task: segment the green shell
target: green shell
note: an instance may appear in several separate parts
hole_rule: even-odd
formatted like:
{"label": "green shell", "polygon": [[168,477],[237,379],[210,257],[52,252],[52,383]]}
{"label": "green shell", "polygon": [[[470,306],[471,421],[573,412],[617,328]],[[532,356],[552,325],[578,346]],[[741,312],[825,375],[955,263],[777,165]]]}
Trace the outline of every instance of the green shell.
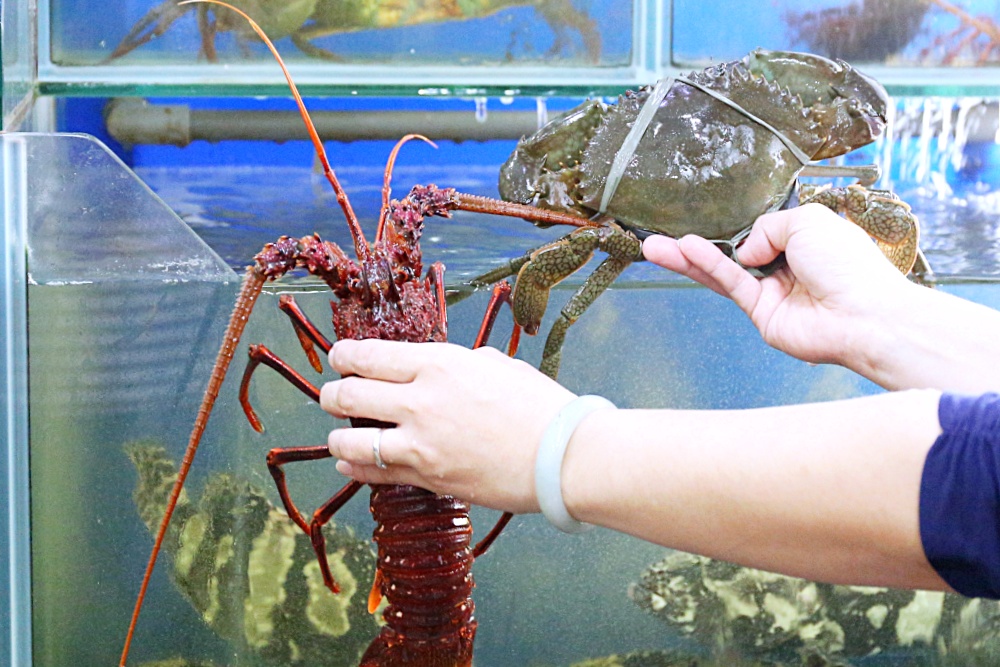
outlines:
{"label": "green shell", "polygon": [[[880,84],[847,65],[811,54],[757,50],[740,60],[723,63],[686,77],[700,88],[674,79],[628,158],[621,179],[604,212],[628,228],[678,237],[690,233],[714,240],[729,241],[762,214],[779,208],[788,200],[804,164],[799,159],[818,160],[837,156],[871,143],[885,127],[888,97]],[[504,199],[592,217],[600,211],[609,172],[654,88],[647,87],[621,95],[614,106],[593,100],[552,121],[531,136],[523,139],[500,171],[499,192]],[[800,151],[795,156],[776,131]],[[712,90],[742,111],[705,92]]]}

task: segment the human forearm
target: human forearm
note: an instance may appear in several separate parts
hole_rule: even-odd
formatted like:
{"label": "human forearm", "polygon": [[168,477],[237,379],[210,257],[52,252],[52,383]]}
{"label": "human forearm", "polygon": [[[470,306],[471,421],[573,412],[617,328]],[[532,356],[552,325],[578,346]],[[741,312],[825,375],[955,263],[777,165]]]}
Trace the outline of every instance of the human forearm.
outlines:
{"label": "human forearm", "polygon": [[1000,312],[954,296],[940,290],[911,285],[895,300],[885,304],[885,309],[858,326],[851,336],[843,361],[844,365],[888,389],[931,388],[966,393],[979,393],[1000,390]]}
{"label": "human forearm", "polygon": [[[738,411],[602,410],[587,416],[572,434],[560,473],[562,494],[570,514],[577,519],[636,535],[663,545],[793,575],[834,582],[936,588],[945,586],[924,557],[920,522],[921,482],[925,456],[941,431],[938,421],[938,391],[909,391],[837,402]],[[444,343],[412,345],[382,341],[340,341],[331,355],[331,365],[346,378],[323,386],[321,405],[337,417],[362,416],[398,424],[380,434],[373,428],[336,428],[328,440],[341,472],[371,484],[412,484],[498,509],[516,512],[538,512],[534,475],[538,442],[556,414],[573,400],[572,394],[525,364],[490,350],[471,351]],[[379,468],[373,455],[376,436],[387,468]]]}
{"label": "human forearm", "polygon": [[570,512],[578,519],[627,532],[663,545],[793,575],[834,582],[937,588],[945,586],[924,558],[919,531],[918,500],[923,458],[937,435],[937,392],[907,392],[841,402],[740,411],[608,411],[595,413],[581,424],[570,443],[563,469],[564,495]]}

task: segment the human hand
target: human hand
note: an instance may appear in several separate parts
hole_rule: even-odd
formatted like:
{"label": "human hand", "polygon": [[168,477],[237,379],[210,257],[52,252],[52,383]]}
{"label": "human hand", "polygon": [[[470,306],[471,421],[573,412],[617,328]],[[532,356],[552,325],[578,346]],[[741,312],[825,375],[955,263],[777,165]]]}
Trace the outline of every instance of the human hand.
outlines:
{"label": "human hand", "polygon": [[811,204],[760,216],[737,253],[739,261],[746,266],[763,266],[785,251],[787,265],[759,280],[708,241],[692,235],[676,240],[661,236],[649,236],[642,246],[645,257],[656,264],[686,275],[734,301],[750,318],[768,344],[802,360],[815,363],[836,363],[851,367],[858,366],[858,357],[865,348],[864,337],[878,332],[886,317],[891,317],[889,305],[899,301],[904,290],[915,287],[893,267],[863,230],[821,205]]}
{"label": "human hand", "polygon": [[328,356],[334,370],[346,377],[323,386],[319,400],[323,409],[339,418],[364,417],[398,424],[382,433],[379,451],[388,468],[380,469],[374,464],[373,447],[375,428],[344,428],[331,431],[328,442],[339,472],[370,484],[410,484],[492,508],[519,513],[539,511],[534,484],[535,455],[544,430],[557,412],[574,398],[574,394],[522,361],[512,359],[489,347],[472,350],[445,343],[406,343],[376,340],[344,340],[336,343]]}

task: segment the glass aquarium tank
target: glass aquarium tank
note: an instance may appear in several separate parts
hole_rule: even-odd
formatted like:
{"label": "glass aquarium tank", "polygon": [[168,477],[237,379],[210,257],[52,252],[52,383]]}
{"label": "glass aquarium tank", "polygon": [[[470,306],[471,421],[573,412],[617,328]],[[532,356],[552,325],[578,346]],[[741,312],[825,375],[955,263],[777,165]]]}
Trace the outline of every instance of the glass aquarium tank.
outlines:
{"label": "glass aquarium tank", "polygon": [[[0,533],[11,576],[0,579],[3,654],[15,665],[117,664],[151,545],[248,264],[266,243],[318,234],[351,253],[354,243],[278,68],[260,42],[219,5],[130,0],[111,10],[95,0],[3,3],[3,285],[0,297],[7,446],[0,486],[7,531]],[[396,199],[423,183],[495,198],[500,167],[522,137],[590,97],[614,104],[622,91],[740,57],[757,47],[804,50],[852,61],[892,93],[889,128],[875,143],[834,161],[836,166],[879,165],[878,187],[892,190],[911,206],[921,225],[920,245],[933,271],[929,286],[1000,309],[1000,3],[995,0],[875,0],[714,4],[685,0],[349,1],[237,2],[271,32],[305,94],[333,166],[368,236],[376,233],[386,161],[398,137],[416,131],[437,143],[408,142],[398,154],[391,184]],[[475,564],[475,667],[938,665],[998,664],[997,603],[934,593],[834,586],[782,577],[675,552],[606,530],[564,536],[537,515],[518,516]],[[280,304],[290,295],[329,338],[332,332],[329,288],[296,272],[263,288],[219,395],[156,568],[131,647],[129,665],[355,665],[383,622],[366,609],[376,562],[365,489],[335,514],[325,533],[341,594],[323,589],[307,538],[285,515],[264,459],[272,447],[320,445],[337,422],[270,368],[256,371],[248,395],[266,430],[252,430],[237,399],[249,343],[262,343],[317,385],[333,377],[313,371]],[[662,269],[633,263],[568,332],[558,380],[575,392],[604,395],[623,408],[741,408],[846,398],[882,390],[840,367],[800,363],[769,348],[734,304]],[[421,243],[425,266],[444,263],[450,341],[473,345],[490,293],[468,290],[469,280],[565,233],[516,219],[462,211],[427,220]],[[329,459],[286,466],[292,497],[309,512],[346,484]],[[519,357],[537,366],[549,328],[600,257],[556,287],[538,336],[522,338]],[[499,515],[473,506],[474,540],[487,534]],[[490,344],[503,348],[513,328],[509,311],[501,311]]]}
{"label": "glass aquarium tank", "polygon": [[[421,0],[386,3],[373,0],[300,0],[293,3],[240,0],[234,4],[249,12],[277,42],[301,85],[325,93],[389,92],[518,95],[565,92],[618,94],[623,87],[649,83],[664,74],[738,58],[755,47],[804,50],[865,65],[882,83],[917,90],[933,87],[990,88],[982,75],[1000,61],[997,0],[817,0],[808,3],[776,0],[763,9],[754,3],[731,2],[721,7],[692,0],[469,0],[462,2]],[[102,89],[111,94],[202,89],[249,94],[280,94],[284,82],[271,65],[270,56],[244,22],[219,5],[182,3],[177,0],[129,0],[110,13],[96,0],[55,0],[38,8],[39,77],[45,89],[57,92],[83,86],[93,95]]]}
{"label": "glass aquarium tank", "polygon": [[[762,44],[772,48],[796,49],[867,66],[881,81],[919,86],[950,76],[952,81],[988,83],[980,77],[983,68],[996,67],[1000,59],[998,47],[1000,5],[994,0],[822,0],[806,3],[780,0],[770,3],[766,12],[751,4],[734,3],[723,12],[693,0],[675,0],[672,39],[664,51],[664,65],[733,59]],[[699,30],[687,29],[696,24]]]}

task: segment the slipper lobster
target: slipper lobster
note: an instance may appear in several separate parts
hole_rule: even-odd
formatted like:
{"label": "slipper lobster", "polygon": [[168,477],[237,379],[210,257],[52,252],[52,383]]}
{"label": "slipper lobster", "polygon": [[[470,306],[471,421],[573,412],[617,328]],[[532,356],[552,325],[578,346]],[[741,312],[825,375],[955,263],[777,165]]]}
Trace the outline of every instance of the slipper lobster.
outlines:
{"label": "slipper lobster", "polygon": [[[431,186],[415,186],[404,199],[389,201],[391,173],[399,148],[419,135],[407,135],[398,142],[388,158],[383,188],[381,213],[374,242],[367,242],[349,200],[334,172],[295,85],[272,43],[250,18],[243,14],[274,54],[287,79],[321,163],[350,227],[357,260],[317,234],[296,239],[285,236],[264,246],[246,272],[148,560],[120,660],[125,665],[148,584],[172,516],[233,355],[263,285],[299,268],[327,283],[337,300],[331,302],[334,328],[337,338],[378,338],[412,342],[446,341],[447,319],[443,264],[434,263],[423,278],[420,243],[424,218],[430,215],[448,217],[453,209],[464,208],[489,212],[497,208],[491,200]],[[468,503],[411,486],[374,485],[369,506],[377,523],[374,538],[378,546],[378,564],[368,609],[374,613],[384,596],[388,603],[382,614],[386,624],[361,658],[362,667],[470,667],[476,626],[470,568],[474,559],[485,552],[512,516],[505,513],[490,533],[473,548]],[[328,564],[323,526],[364,485],[351,480],[306,519],[291,499],[282,468],[285,464],[330,457],[327,445],[271,449],[266,462],[289,518],[310,537],[324,583],[334,595],[340,591]],[[250,345],[250,358],[240,389],[240,401],[252,426],[260,432],[263,426],[249,403],[248,388],[253,371],[261,364],[269,366],[315,402],[320,390],[263,345]],[[328,353],[333,344],[307,318],[291,296],[285,295],[280,301],[313,368],[322,371],[315,346]],[[510,286],[500,282],[495,288],[475,345],[484,345],[502,305],[509,302]],[[550,214],[532,207],[515,207],[499,202],[508,214],[533,219]],[[352,426],[386,428],[394,425],[356,418]],[[579,222],[572,216],[551,213],[551,222]],[[511,336],[510,355],[516,351],[518,329]],[[220,0],[189,0],[222,5]]]}

